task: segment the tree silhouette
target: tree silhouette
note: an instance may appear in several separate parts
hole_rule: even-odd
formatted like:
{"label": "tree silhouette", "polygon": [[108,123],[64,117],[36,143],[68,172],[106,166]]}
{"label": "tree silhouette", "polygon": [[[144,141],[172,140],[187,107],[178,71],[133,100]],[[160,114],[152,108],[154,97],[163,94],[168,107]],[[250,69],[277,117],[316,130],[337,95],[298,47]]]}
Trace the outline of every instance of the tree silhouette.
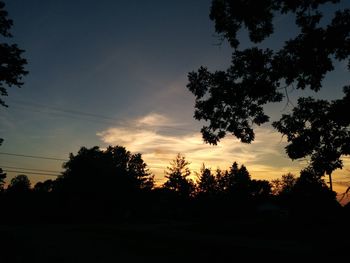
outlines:
{"label": "tree silhouette", "polygon": [[163,185],[163,187],[177,193],[181,196],[188,197],[192,194],[195,188],[194,184],[191,179],[188,178],[191,173],[188,167],[190,163],[186,160],[184,156],[178,153],[175,159],[170,162],[170,166],[167,168],[166,175],[167,181]]}
{"label": "tree silhouette", "polygon": [[226,171],[222,171],[222,170],[218,168],[216,171],[215,175],[217,183],[217,189],[218,193],[219,193],[223,194],[226,190],[227,186],[227,182],[226,181],[227,175],[225,174],[229,173]]}
{"label": "tree silhouette", "polygon": [[6,173],[3,172],[2,168],[0,168],[0,192],[4,191],[3,190],[3,186],[4,188],[5,181],[4,181],[6,177]]}
{"label": "tree silhouette", "polygon": [[[7,107],[2,97],[7,96],[7,87],[15,86],[19,87],[23,86],[22,77],[28,73],[23,67],[28,63],[22,56],[23,50],[19,49],[17,45],[15,44],[0,43],[0,105]],[[0,1],[0,35],[4,38],[11,38],[12,36],[10,30],[13,24],[13,21],[7,17],[9,13],[4,9],[5,5],[4,2]]]}
{"label": "tree silhouette", "polygon": [[251,197],[260,199],[269,197],[271,193],[271,185],[269,181],[265,180],[257,180],[253,179],[250,183],[250,193]]}
{"label": "tree silhouette", "polygon": [[310,167],[320,176],[327,174],[330,178],[330,187],[332,190],[332,184],[331,175],[334,170],[343,167],[342,156],[350,154],[350,129],[350,118],[344,112],[350,108],[350,87],[344,88],[345,98],[330,102],[323,100],[316,100],[310,97],[306,98],[299,98],[297,107],[294,108],[291,114],[282,116],[281,120],[273,123],[273,126],[280,132],[286,136],[289,143],[286,147],[286,152],[291,159],[296,159],[310,157]]}
{"label": "tree silhouette", "polygon": [[[18,48],[17,44],[0,43],[0,105],[7,107],[5,102],[2,97],[8,96],[7,87],[16,86],[20,88],[23,84],[22,77],[28,73],[24,68],[28,61],[22,58],[22,54],[24,51]],[[0,1],[0,35],[3,38],[11,38],[12,36],[10,30],[13,24],[12,20],[8,18],[8,12],[4,9],[6,4],[2,1]],[[0,138],[0,147],[4,139]]]}
{"label": "tree silhouette", "polygon": [[[228,133],[232,133],[243,142],[250,142],[254,140],[253,124],[260,125],[268,121],[269,117],[264,112],[263,107],[266,103],[282,101],[283,95],[282,90],[294,84],[298,90],[308,88],[317,92],[321,87],[321,83],[327,73],[333,70],[333,58],[338,61],[347,59],[350,54],[349,41],[350,28],[349,30],[350,13],[348,9],[337,11],[330,24],[324,26],[320,25],[322,14],[320,10],[322,4],[340,2],[332,0],[298,1],[283,1],[273,0],[267,1],[223,0],[213,0],[211,9],[210,18],[215,21],[216,31],[228,40],[234,50],[231,67],[226,71],[209,72],[205,67],[201,67],[198,71],[189,73],[189,81],[188,88],[196,96],[195,119],[209,121],[209,126],[203,127],[202,132],[205,141],[215,144]],[[240,43],[237,37],[237,31],[246,26],[249,33],[250,39],[255,44],[260,43],[273,33],[273,19],[276,12],[295,14],[297,25],[300,29],[301,33],[293,39],[288,40],[280,50],[263,49],[258,47],[247,48],[242,51],[238,49]]]}
{"label": "tree silhouette", "polygon": [[336,193],[331,190],[326,184],[322,178],[311,168],[307,168],[301,171],[300,176],[296,181],[294,186],[291,192],[292,198],[292,202],[296,203],[297,206],[296,209],[306,209],[310,213],[316,213],[312,210],[326,210],[337,208],[339,204],[336,200]]}
{"label": "tree silhouette", "polygon": [[[9,44],[5,42],[3,44],[1,41],[0,46],[0,106],[8,107],[2,97],[8,96],[7,88],[12,86],[16,86],[20,88],[23,84],[22,77],[28,73],[24,68],[28,61],[22,58],[22,54],[24,51],[18,48],[17,44]],[[0,36],[2,36],[2,41],[7,38],[11,38],[12,36],[10,30],[13,24],[12,20],[8,18],[8,13],[5,9],[5,3],[2,1],[0,1]],[[3,191],[4,181],[6,175],[0,167],[0,191]],[[19,182],[19,187],[15,186],[15,191],[21,191],[20,188],[26,183],[22,182]],[[0,138],[0,147],[2,144],[3,140],[4,139]],[[17,184],[15,179],[14,183]],[[21,180],[21,177],[17,179]]]}
{"label": "tree silhouette", "polygon": [[229,171],[225,174],[224,179],[226,184],[225,189],[229,194],[234,195],[240,198],[245,198],[249,195],[249,191],[251,179],[251,177],[246,167],[243,164],[239,169],[237,162],[234,162],[231,167]]}
{"label": "tree silhouette", "polygon": [[54,181],[50,179],[48,179],[43,182],[39,182],[35,184],[34,189],[33,187],[34,192],[43,193],[47,193],[52,192],[52,191],[54,188]]}
{"label": "tree silhouette", "polygon": [[121,173],[126,173],[128,178],[135,187],[139,189],[145,189],[149,190],[153,188],[154,184],[154,175],[151,174],[147,167],[147,164],[143,161],[141,153],[132,154],[123,147],[119,146],[113,147],[109,146],[105,152],[107,155],[111,155],[112,159],[113,159],[114,165]]}
{"label": "tree silhouette", "polygon": [[11,179],[11,180],[6,190],[9,193],[19,195],[29,193],[31,189],[31,185],[30,181],[26,175],[18,175]]}
{"label": "tree silhouette", "polygon": [[243,164],[239,167],[237,162],[234,162],[228,171],[217,170],[216,176],[216,180],[217,192],[234,197],[236,200],[244,202],[251,198],[261,198],[269,196],[271,192],[271,185],[268,181],[264,180],[252,180],[249,172]]}
{"label": "tree silhouette", "polygon": [[[253,126],[260,125],[269,121],[263,107],[268,103],[281,101],[285,96],[289,104],[288,87],[301,90],[308,89],[318,92],[322,87],[322,81],[328,73],[334,70],[334,64],[346,60],[350,70],[350,10],[343,8],[335,12],[328,24],[321,10],[324,4],[337,4],[338,0],[292,1],[286,0],[249,1],[243,0],[213,0],[210,14],[210,18],[214,20],[216,32],[220,34],[223,39],[227,39],[233,49],[232,64],[226,71],[209,72],[207,68],[202,67],[196,72],[191,72],[188,76],[189,82],[187,86],[196,97],[194,118],[207,121],[210,125],[202,127],[202,134],[205,141],[214,145],[229,132],[245,143],[253,142],[255,136]],[[343,99],[330,102],[308,98],[301,98],[292,114],[283,116],[281,120],[272,125],[287,137],[290,144],[285,148],[290,158],[294,159],[310,156],[312,169],[317,169],[320,177],[325,173],[330,175],[333,170],[342,167],[340,156],[349,154],[349,118],[344,112],[349,106],[349,87],[344,87],[345,95]],[[296,24],[301,31],[297,36],[286,41],[280,49],[261,48],[258,44],[272,35],[274,31],[274,18],[278,13],[294,15]],[[236,33],[243,28],[247,29],[250,39],[255,46],[239,50],[240,42]]]}
{"label": "tree silhouette", "polygon": [[217,178],[212,173],[210,169],[206,168],[204,164],[203,165],[200,172],[199,179],[197,183],[197,189],[199,194],[209,195],[210,196],[216,194],[218,190],[218,185]]}
{"label": "tree silhouette", "polygon": [[105,151],[96,146],[89,149],[84,147],[79,150],[77,155],[70,154],[69,161],[64,164],[65,171],[58,179],[54,187],[55,190],[62,190],[70,192],[76,192],[89,194],[94,193],[124,193],[128,191],[139,189],[148,189],[153,187],[153,175],[149,173],[147,166],[142,159],[141,154],[132,154],[123,147],[119,146],[109,146]]}
{"label": "tree silhouette", "polygon": [[272,183],[272,193],[275,195],[287,195],[291,193],[296,183],[297,179],[294,174],[290,173],[289,173],[282,175],[282,177],[283,178],[279,179],[272,180],[271,185]]}

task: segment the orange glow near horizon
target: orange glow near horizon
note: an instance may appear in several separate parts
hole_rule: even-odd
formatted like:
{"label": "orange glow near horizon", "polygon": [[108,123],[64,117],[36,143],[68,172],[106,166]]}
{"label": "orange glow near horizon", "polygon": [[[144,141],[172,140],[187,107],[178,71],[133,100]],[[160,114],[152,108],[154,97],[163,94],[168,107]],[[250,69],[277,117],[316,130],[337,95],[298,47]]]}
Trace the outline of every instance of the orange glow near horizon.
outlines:
{"label": "orange glow near horizon", "polygon": [[[148,165],[152,173],[154,173],[157,184],[161,184],[165,180],[164,173],[171,160],[175,158],[177,153],[183,154],[190,163],[190,168],[192,172],[192,178],[195,179],[203,164],[214,171],[218,168],[224,170],[228,169],[235,161],[240,165],[245,165],[250,173],[253,179],[261,179],[270,180],[281,178],[282,175],[290,172],[298,176],[300,171],[307,165],[306,161],[293,161],[289,159],[284,150],[286,142],[279,133],[271,128],[261,127],[256,128],[256,138],[254,142],[250,144],[244,144],[232,136],[228,136],[215,146],[204,143],[200,132],[188,132],[181,135],[175,134],[164,133],[162,129],[164,126],[177,128],[175,123],[166,116],[154,113],[152,113],[133,121],[129,128],[123,127],[111,127],[97,134],[104,143],[114,145],[122,145],[132,152],[138,152],[142,153],[143,158]],[[340,193],[344,193],[347,187],[342,184],[338,184],[337,180],[344,180],[349,177],[344,170],[338,170],[333,174],[334,186],[334,190]],[[350,158],[344,158],[344,166],[349,168]],[[324,179],[328,182],[328,177]]]}
{"label": "orange glow near horizon", "polygon": [[[271,128],[263,127],[256,128],[256,138],[254,142],[250,144],[244,144],[232,136],[228,136],[215,146],[204,143],[200,133],[194,131],[176,129],[182,125],[177,124],[167,117],[160,114],[152,113],[133,120],[129,125],[111,127],[103,131],[98,132],[97,136],[104,142],[104,146],[111,145],[121,145],[133,153],[142,153],[142,157],[150,170],[155,176],[156,185],[161,185],[165,180],[165,172],[170,163],[176,156],[179,153],[183,154],[190,163],[189,167],[192,173],[191,176],[195,182],[203,164],[214,172],[217,169],[226,170],[230,168],[233,162],[246,166],[253,179],[267,180],[271,180],[279,178],[284,174],[291,173],[298,176],[301,169],[307,166],[306,161],[293,161],[289,159],[284,150],[286,142],[279,134]],[[349,180],[349,173],[347,169],[335,171],[332,176],[334,189],[337,193],[341,194],[345,192],[348,186]],[[58,171],[62,169],[61,164],[50,162],[41,163],[38,161],[28,160],[21,165],[24,167],[45,169]],[[30,177],[32,184],[49,179],[55,178],[41,175]],[[172,129],[177,132],[181,130],[180,134],[175,133],[164,132],[164,127]],[[350,158],[344,158],[344,167],[350,167]],[[8,173],[7,182],[14,176],[18,174]],[[325,181],[328,182],[328,177],[324,177]],[[349,200],[345,197],[343,200]]]}

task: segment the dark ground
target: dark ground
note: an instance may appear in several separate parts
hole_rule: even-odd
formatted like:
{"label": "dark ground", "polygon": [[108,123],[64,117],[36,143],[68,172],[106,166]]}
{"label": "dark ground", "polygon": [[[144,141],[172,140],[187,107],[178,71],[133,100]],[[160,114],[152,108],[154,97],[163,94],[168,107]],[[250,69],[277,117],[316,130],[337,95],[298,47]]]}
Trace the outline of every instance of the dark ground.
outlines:
{"label": "dark ground", "polygon": [[165,221],[161,222],[104,224],[26,224],[0,225],[0,263],[15,262],[111,262],[190,262],[246,262],[246,260],[267,260],[275,262],[283,262],[299,260],[324,260],[328,259],[332,262],[348,259],[350,254],[349,243],[349,226],[346,221],[326,222],[313,223],[276,220],[260,222],[256,220],[244,220],[240,221],[220,222],[177,222]]}

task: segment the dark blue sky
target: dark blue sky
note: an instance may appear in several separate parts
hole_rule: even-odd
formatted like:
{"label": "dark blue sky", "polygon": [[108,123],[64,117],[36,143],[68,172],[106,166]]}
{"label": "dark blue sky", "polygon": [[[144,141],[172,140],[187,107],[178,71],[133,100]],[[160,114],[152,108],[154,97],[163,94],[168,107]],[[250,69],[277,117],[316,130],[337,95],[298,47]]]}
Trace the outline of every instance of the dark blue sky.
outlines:
{"label": "dark blue sky", "polygon": [[[69,152],[75,152],[82,146],[99,145],[103,147],[110,143],[121,143],[133,150],[143,152],[153,166],[166,164],[183,148],[186,155],[202,156],[192,148],[179,147],[179,142],[188,140],[187,145],[192,142],[192,134],[199,130],[200,124],[192,118],[194,98],[186,88],[188,72],[206,64],[211,70],[224,69],[229,65],[231,51],[225,43],[220,46],[209,17],[210,0],[145,1],[97,0],[13,0],[5,2],[10,17],[14,20],[13,41],[26,51],[28,75],[22,89],[10,89],[7,101],[10,109],[1,109],[0,136],[6,139],[0,151],[67,158]],[[348,73],[343,64],[337,64],[338,71],[326,79],[324,89],[319,96],[333,98],[341,96],[341,86],[348,81]],[[30,159],[0,156],[0,163],[14,166],[60,170],[62,163]],[[278,46],[289,36],[297,33],[290,17],[278,17],[276,21],[277,35],[263,45]],[[246,163],[253,160],[245,160],[235,141],[224,152],[227,164],[238,159]],[[260,160],[280,168],[290,166],[289,160],[285,156],[279,161],[267,154]],[[144,129],[145,124],[157,140],[148,140],[148,144],[156,144],[155,148],[149,149],[138,139],[151,135],[135,132]],[[283,103],[268,107],[268,111],[277,118],[284,107]],[[276,149],[275,154],[283,155],[283,145],[277,140]],[[115,136],[125,136],[133,133],[136,137],[132,142]],[[242,46],[248,46],[244,32]],[[112,137],[106,137],[112,131],[116,132]],[[195,141],[196,145],[201,143],[199,136]],[[143,146],[146,150],[136,147],[135,143]],[[173,127],[167,130],[158,125]],[[267,146],[256,147],[261,151]],[[169,156],[164,153],[165,149],[170,152]],[[154,153],[163,152],[163,157]],[[270,137],[262,131],[264,138]],[[349,6],[350,1],[342,1]],[[255,151],[250,147],[247,152]],[[199,148],[205,152],[209,149]]]}
{"label": "dark blue sky", "polygon": [[[193,111],[193,98],[185,87],[187,73],[203,64],[217,68],[223,68],[228,64],[230,53],[225,44],[220,47],[214,45],[218,42],[214,35],[213,25],[208,17],[210,1],[85,1],[25,1],[5,1],[9,15],[14,21],[13,33],[15,42],[26,51],[25,56],[29,63],[27,67],[29,71],[22,89],[10,89],[7,101],[11,108],[2,111],[1,133],[5,140],[1,151],[64,157],[70,152],[76,152],[80,146],[101,145],[101,141],[95,134],[110,126],[127,122],[154,112],[167,116],[192,128],[196,122],[192,119]],[[86,113],[93,113],[117,120],[102,120],[87,116],[67,114],[51,108],[69,110],[76,110]],[[19,161],[28,164],[26,160],[13,160],[14,165]]]}
{"label": "dark blue sky", "polygon": [[[212,37],[213,27],[208,18],[209,1],[13,1],[9,1],[8,8],[11,16],[15,22],[14,34],[16,42],[26,50],[30,74],[26,79],[26,87],[9,98],[21,97],[27,99],[86,111],[90,109],[109,115],[123,115],[125,111],[133,115],[137,115],[144,111],[154,110],[155,104],[149,105],[147,97],[154,96],[154,92],[164,91],[171,82],[186,78],[186,73],[202,64],[221,64],[227,53],[213,45],[217,40]],[[140,103],[146,107],[140,111]],[[139,107],[132,107],[134,103]]]}

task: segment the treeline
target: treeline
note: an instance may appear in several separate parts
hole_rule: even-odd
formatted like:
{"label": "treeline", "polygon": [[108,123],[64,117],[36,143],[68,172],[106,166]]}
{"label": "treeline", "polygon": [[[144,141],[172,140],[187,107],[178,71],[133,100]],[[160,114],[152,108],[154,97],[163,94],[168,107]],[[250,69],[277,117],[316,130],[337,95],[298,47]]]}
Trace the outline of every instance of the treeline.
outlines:
{"label": "treeline", "polygon": [[159,219],[205,219],[203,220],[242,218],[249,216],[264,217],[287,218],[302,216],[315,217],[332,217],[344,212],[347,208],[341,207],[336,200],[336,194],[329,189],[321,177],[309,169],[302,171],[299,177],[289,174],[284,175],[279,179],[271,181],[252,179],[247,168],[234,162],[228,170],[212,170],[203,166],[198,174],[192,177],[189,167],[189,162],[179,153],[166,170],[166,181],[161,185],[155,185],[154,177],[143,160],[141,154],[132,154],[123,147],[119,146],[110,147],[103,151],[98,147],[89,148],[82,147],[76,155],[70,154],[69,160],[63,164],[64,171],[57,179],[39,182],[32,188],[27,175],[18,175],[12,179],[6,189],[4,189],[4,180],[7,175],[0,171],[0,203],[3,211],[6,211],[0,220],[13,222],[31,220],[41,220],[59,222],[72,221],[113,221]]}

